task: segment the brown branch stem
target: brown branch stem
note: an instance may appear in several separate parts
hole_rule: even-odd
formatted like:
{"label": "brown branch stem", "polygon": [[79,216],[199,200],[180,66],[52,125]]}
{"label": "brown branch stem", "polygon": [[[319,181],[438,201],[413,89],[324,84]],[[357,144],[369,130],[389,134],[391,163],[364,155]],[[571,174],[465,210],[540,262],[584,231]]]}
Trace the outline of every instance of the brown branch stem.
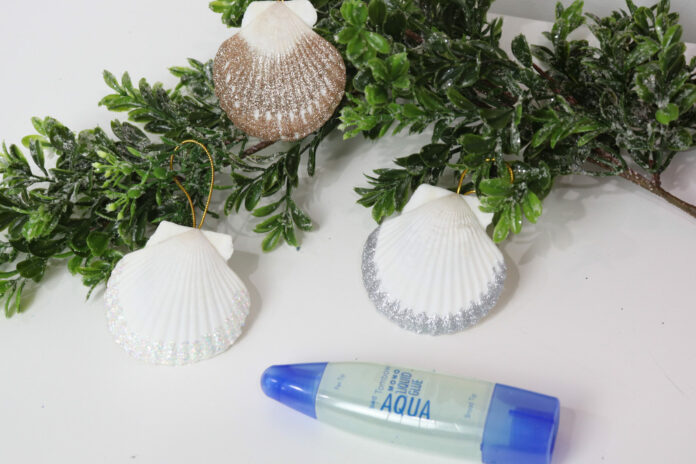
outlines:
{"label": "brown branch stem", "polygon": [[[661,185],[660,181],[651,180],[631,169],[629,169],[619,174],[619,176],[643,188],[665,200],[693,217],[696,218],[696,206],[685,201],[666,191]],[[659,179],[659,174],[657,178]]]}
{"label": "brown branch stem", "polygon": [[421,45],[424,41],[423,37],[422,37],[411,29],[406,29],[404,32],[405,36],[409,38],[415,42]]}
{"label": "brown branch stem", "polygon": [[240,156],[240,159],[243,159],[256,153],[274,144],[276,142],[270,141],[263,141],[251,147],[246,149]]}
{"label": "brown branch stem", "polygon": [[[624,179],[648,191],[661,198],[685,212],[696,219],[696,206],[687,202],[665,190],[662,186],[661,178],[659,173],[654,173],[651,179],[645,176],[632,169],[628,168],[618,175]],[[603,150],[596,149],[595,153],[603,159],[616,165],[619,166],[620,162],[612,155]]]}

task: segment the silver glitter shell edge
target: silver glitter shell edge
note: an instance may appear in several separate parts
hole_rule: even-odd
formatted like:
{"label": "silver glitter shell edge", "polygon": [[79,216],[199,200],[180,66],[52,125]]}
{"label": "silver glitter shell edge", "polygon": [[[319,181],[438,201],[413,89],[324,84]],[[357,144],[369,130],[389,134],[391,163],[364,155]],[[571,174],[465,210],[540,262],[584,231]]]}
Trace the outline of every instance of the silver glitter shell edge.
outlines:
{"label": "silver glitter shell edge", "polygon": [[430,316],[423,312],[417,312],[411,308],[403,308],[401,302],[382,289],[374,258],[380,229],[379,227],[370,234],[363,249],[362,264],[363,283],[371,300],[379,312],[403,328],[421,334],[439,335],[450,334],[462,331],[475,325],[494,307],[503,289],[506,275],[506,267],[503,263],[496,272],[495,277],[482,297],[480,301],[447,316]]}
{"label": "silver glitter shell edge", "polygon": [[[177,343],[151,340],[131,330],[128,325],[119,302],[118,293],[116,289],[121,267],[117,265],[109,280],[105,294],[108,327],[116,342],[120,346],[131,356],[139,360],[153,364],[172,366],[180,366],[190,364],[211,358],[227,350],[241,334],[244,324],[240,326],[231,318],[227,319],[220,327],[196,340]],[[247,295],[241,295],[236,302],[245,306],[248,312],[250,302]]]}

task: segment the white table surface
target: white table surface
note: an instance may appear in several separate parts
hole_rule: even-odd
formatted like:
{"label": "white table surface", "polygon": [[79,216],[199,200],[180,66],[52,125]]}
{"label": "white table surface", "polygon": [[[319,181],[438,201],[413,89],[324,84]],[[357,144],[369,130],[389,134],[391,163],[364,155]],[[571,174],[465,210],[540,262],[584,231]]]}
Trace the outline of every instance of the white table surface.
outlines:
{"label": "white table surface", "polygon": [[[248,328],[234,347],[217,358],[185,368],[153,367],[133,360],[113,342],[106,326],[101,292],[85,303],[85,288],[61,266],[56,266],[33,296],[30,311],[10,320],[0,320],[0,463],[329,463],[438,463],[455,462],[356,437],[320,424],[264,397],[259,386],[259,375],[270,364],[319,361],[364,361],[390,363],[500,382],[558,396],[563,407],[554,463],[696,463],[696,342],[693,335],[696,324],[696,220],[621,179],[561,178],[545,203],[543,218],[500,246],[510,269],[504,293],[494,314],[464,334],[434,338],[405,332],[375,312],[361,284],[360,259],[363,242],[374,226],[368,211],[356,205],[352,186],[364,185],[364,174],[420,147],[423,137],[401,137],[374,144],[359,140],[342,142],[337,134],[319,150],[317,177],[303,181],[296,199],[316,219],[317,231],[304,235],[300,251],[286,246],[266,256],[260,252],[260,237],[250,232],[254,222],[245,214],[208,227],[234,234],[237,251],[229,263],[249,286],[253,303]],[[103,68],[173,83],[165,68],[185,63],[185,57],[211,58],[228,33],[203,0],[127,0],[105,3],[84,0],[5,2],[1,10],[0,137],[15,144],[32,131],[30,116],[53,115],[74,129],[108,125],[112,115],[95,105],[108,89],[100,82]],[[693,152],[678,156],[664,177],[667,189],[696,203],[696,159]],[[520,31],[539,35],[539,23],[507,19],[505,42]]]}

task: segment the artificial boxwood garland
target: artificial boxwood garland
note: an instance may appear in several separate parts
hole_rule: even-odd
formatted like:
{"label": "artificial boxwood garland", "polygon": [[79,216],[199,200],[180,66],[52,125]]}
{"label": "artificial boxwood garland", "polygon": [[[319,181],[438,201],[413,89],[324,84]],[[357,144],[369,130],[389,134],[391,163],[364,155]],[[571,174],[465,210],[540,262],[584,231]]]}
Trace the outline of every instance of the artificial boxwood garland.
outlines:
{"label": "artificial boxwood garland", "polygon": [[[255,230],[263,234],[262,249],[268,252],[283,242],[298,246],[298,231],[311,231],[312,220],[292,198],[302,169],[314,176],[319,144],[334,130],[342,130],[345,138],[361,135],[373,140],[399,133],[432,131],[431,139],[416,153],[397,157],[395,166],[374,171],[356,191],[377,222],[401,210],[415,188],[422,183],[447,183],[454,189],[463,173],[466,188],[476,191],[484,210],[495,213],[493,236],[498,243],[522,229],[524,218],[535,223],[556,177],[564,175],[619,176],[650,191],[696,218],[696,207],[664,191],[659,177],[678,153],[692,148],[696,121],[696,60],[687,63],[679,17],[665,0],[652,7],[638,7],[628,0],[626,9],[603,18],[583,13],[583,2],[556,6],[556,22],[546,36],[550,44],[530,46],[523,34],[513,40],[511,58],[499,47],[503,20],[486,18],[492,0],[314,0],[320,19],[315,29],[340,49],[349,71],[346,98],[332,119],[319,131],[293,144],[254,141],[235,128],[219,107],[213,88],[211,62],[189,60],[188,66],[170,68],[180,82],[173,90],[141,80],[136,86],[126,72],[119,81],[107,71],[104,78],[112,92],[99,103],[113,111],[126,112],[130,122],[113,121],[110,134],[99,128],[75,133],[52,118],[33,118],[36,133],[21,140],[24,147],[3,144],[0,163],[0,226],[6,235],[0,242],[0,289],[7,318],[23,310],[22,295],[29,282],[40,282],[48,265],[62,261],[92,289],[104,282],[125,252],[144,246],[153,225],[164,220],[187,224],[189,211],[172,179],[179,175],[197,205],[202,206],[207,195],[207,165],[197,156],[181,157],[175,173],[167,170],[166,160],[179,141],[195,138],[212,152],[227,199],[214,216],[247,211],[260,219]],[[238,26],[250,0],[220,0],[209,4],[227,26]],[[586,22],[600,45],[569,39],[569,34]],[[55,154],[55,167],[46,166],[45,152]]]}

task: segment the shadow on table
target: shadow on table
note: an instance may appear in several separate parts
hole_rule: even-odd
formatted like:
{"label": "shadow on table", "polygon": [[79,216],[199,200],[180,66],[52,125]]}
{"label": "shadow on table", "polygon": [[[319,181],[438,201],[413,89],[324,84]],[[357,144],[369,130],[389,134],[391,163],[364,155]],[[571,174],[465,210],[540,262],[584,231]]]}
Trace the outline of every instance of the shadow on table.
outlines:
{"label": "shadow on table", "polygon": [[572,438],[575,426],[576,414],[572,409],[561,407],[560,420],[559,428],[554,449],[552,462],[555,464],[562,464],[567,461],[568,457],[570,454]]}
{"label": "shadow on table", "polygon": [[249,292],[250,300],[251,301],[249,314],[246,320],[245,327],[240,337],[240,341],[249,331],[255,321],[262,306],[262,301],[261,294],[248,277],[254,274],[258,267],[259,258],[258,254],[240,251],[235,251],[232,257],[228,263],[247,288]]}
{"label": "shadow on table", "polygon": [[504,243],[500,248],[504,249],[509,246],[527,246],[526,250],[521,254],[517,264],[522,265],[526,264],[538,257],[547,255],[551,249],[567,250],[574,245],[575,239],[572,230],[572,223],[582,220],[587,214],[585,200],[596,197],[608,197],[622,193],[620,186],[622,181],[617,179],[568,176],[557,181],[553,189],[543,204],[544,211],[537,224],[525,223],[523,231],[513,239]]}

